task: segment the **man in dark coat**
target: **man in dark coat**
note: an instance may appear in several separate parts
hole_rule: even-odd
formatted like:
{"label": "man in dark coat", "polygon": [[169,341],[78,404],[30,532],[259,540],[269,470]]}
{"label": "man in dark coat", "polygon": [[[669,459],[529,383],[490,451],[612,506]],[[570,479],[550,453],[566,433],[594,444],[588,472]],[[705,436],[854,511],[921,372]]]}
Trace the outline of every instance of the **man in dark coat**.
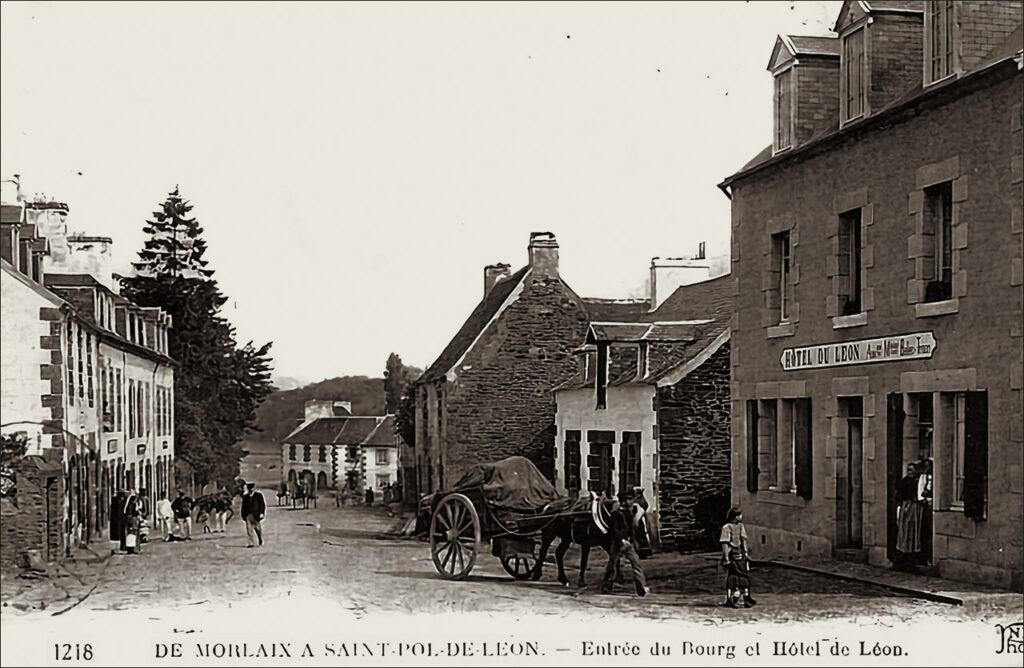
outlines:
{"label": "man in dark coat", "polygon": [[246,491],[242,499],[242,517],[245,522],[249,541],[249,547],[263,546],[262,527],[261,523],[266,513],[266,504],[262,493],[255,489],[255,483],[247,483]]}
{"label": "man in dark coat", "polygon": [[179,490],[177,498],[172,503],[172,509],[176,522],[180,529],[181,539],[186,540],[191,540],[191,532],[193,499],[185,494],[184,490]]}
{"label": "man in dark coat", "polygon": [[622,507],[618,503],[614,504],[609,524],[610,545],[608,561],[601,589],[602,593],[611,593],[614,579],[620,556],[624,556],[629,563],[632,570],[636,593],[640,596],[646,596],[649,592],[638,552],[633,524],[635,497],[635,492],[629,491],[624,495]]}

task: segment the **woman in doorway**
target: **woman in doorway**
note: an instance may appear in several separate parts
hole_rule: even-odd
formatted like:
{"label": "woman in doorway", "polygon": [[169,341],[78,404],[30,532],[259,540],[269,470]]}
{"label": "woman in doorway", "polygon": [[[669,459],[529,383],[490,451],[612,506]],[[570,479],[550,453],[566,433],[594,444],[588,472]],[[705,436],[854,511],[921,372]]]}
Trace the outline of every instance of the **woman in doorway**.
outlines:
{"label": "woman in doorway", "polygon": [[897,556],[893,564],[895,570],[913,570],[916,566],[922,549],[921,540],[921,532],[924,507],[918,493],[919,476],[916,463],[912,462],[907,465],[907,473],[897,484],[895,495],[897,510]]}

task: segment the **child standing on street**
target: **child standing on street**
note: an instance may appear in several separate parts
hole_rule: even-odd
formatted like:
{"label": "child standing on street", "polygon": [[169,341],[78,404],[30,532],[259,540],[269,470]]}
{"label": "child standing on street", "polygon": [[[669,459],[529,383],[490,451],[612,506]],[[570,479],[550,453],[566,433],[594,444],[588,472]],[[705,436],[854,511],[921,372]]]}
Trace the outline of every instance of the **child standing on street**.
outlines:
{"label": "child standing on street", "polygon": [[749,560],[748,541],[746,531],[742,521],[742,513],[738,507],[729,510],[726,523],[722,528],[720,539],[720,544],[722,548],[722,564],[726,570],[726,596],[725,607],[736,608],[742,596],[745,607],[752,607],[757,603],[750,595]]}

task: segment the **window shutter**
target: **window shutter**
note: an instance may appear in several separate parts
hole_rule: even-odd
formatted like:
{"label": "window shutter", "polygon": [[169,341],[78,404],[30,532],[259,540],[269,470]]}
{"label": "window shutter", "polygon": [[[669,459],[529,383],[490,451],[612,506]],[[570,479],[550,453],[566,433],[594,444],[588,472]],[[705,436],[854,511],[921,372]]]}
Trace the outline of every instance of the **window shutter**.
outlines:
{"label": "window shutter", "polygon": [[746,432],[747,474],[747,491],[755,494],[758,490],[759,469],[758,464],[759,455],[758,448],[758,424],[759,420],[757,400],[751,400],[747,401]]}
{"label": "window shutter", "polygon": [[988,458],[987,437],[988,433],[987,416],[987,394],[983,392],[968,392],[966,396],[966,411],[964,455],[964,489],[963,493],[964,515],[969,518],[980,521],[985,519],[987,494]]}
{"label": "window shutter", "polygon": [[811,408],[809,399],[799,399],[795,401],[796,419],[795,450],[796,486],[798,496],[808,500],[812,498],[813,475],[812,456]]}

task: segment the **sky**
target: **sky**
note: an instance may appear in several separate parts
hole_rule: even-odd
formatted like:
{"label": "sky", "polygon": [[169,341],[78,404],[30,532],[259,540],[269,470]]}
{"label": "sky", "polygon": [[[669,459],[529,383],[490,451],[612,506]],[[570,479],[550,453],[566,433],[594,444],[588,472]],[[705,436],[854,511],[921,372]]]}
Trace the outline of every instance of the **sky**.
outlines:
{"label": "sky", "polygon": [[381,376],[389,352],[422,369],[433,361],[481,298],[485,264],[525,265],[530,231],[552,231],[559,239],[561,276],[583,297],[643,297],[652,256],[690,256],[704,240],[710,255],[729,252],[729,201],[715,186],[771,142],[771,77],[766,68],[777,34],[827,34],[841,2],[785,2],[541,4],[125,3],[3,3],[0,7],[0,172],[5,180],[18,173],[26,196],[42,193],[70,205],[69,229],[114,238],[115,271],[126,273],[143,243],[143,221],[177,184],[205,230],[210,264],[228,301],[224,313],[237,327],[240,340],[272,341],[276,376],[310,381],[350,374]]}

